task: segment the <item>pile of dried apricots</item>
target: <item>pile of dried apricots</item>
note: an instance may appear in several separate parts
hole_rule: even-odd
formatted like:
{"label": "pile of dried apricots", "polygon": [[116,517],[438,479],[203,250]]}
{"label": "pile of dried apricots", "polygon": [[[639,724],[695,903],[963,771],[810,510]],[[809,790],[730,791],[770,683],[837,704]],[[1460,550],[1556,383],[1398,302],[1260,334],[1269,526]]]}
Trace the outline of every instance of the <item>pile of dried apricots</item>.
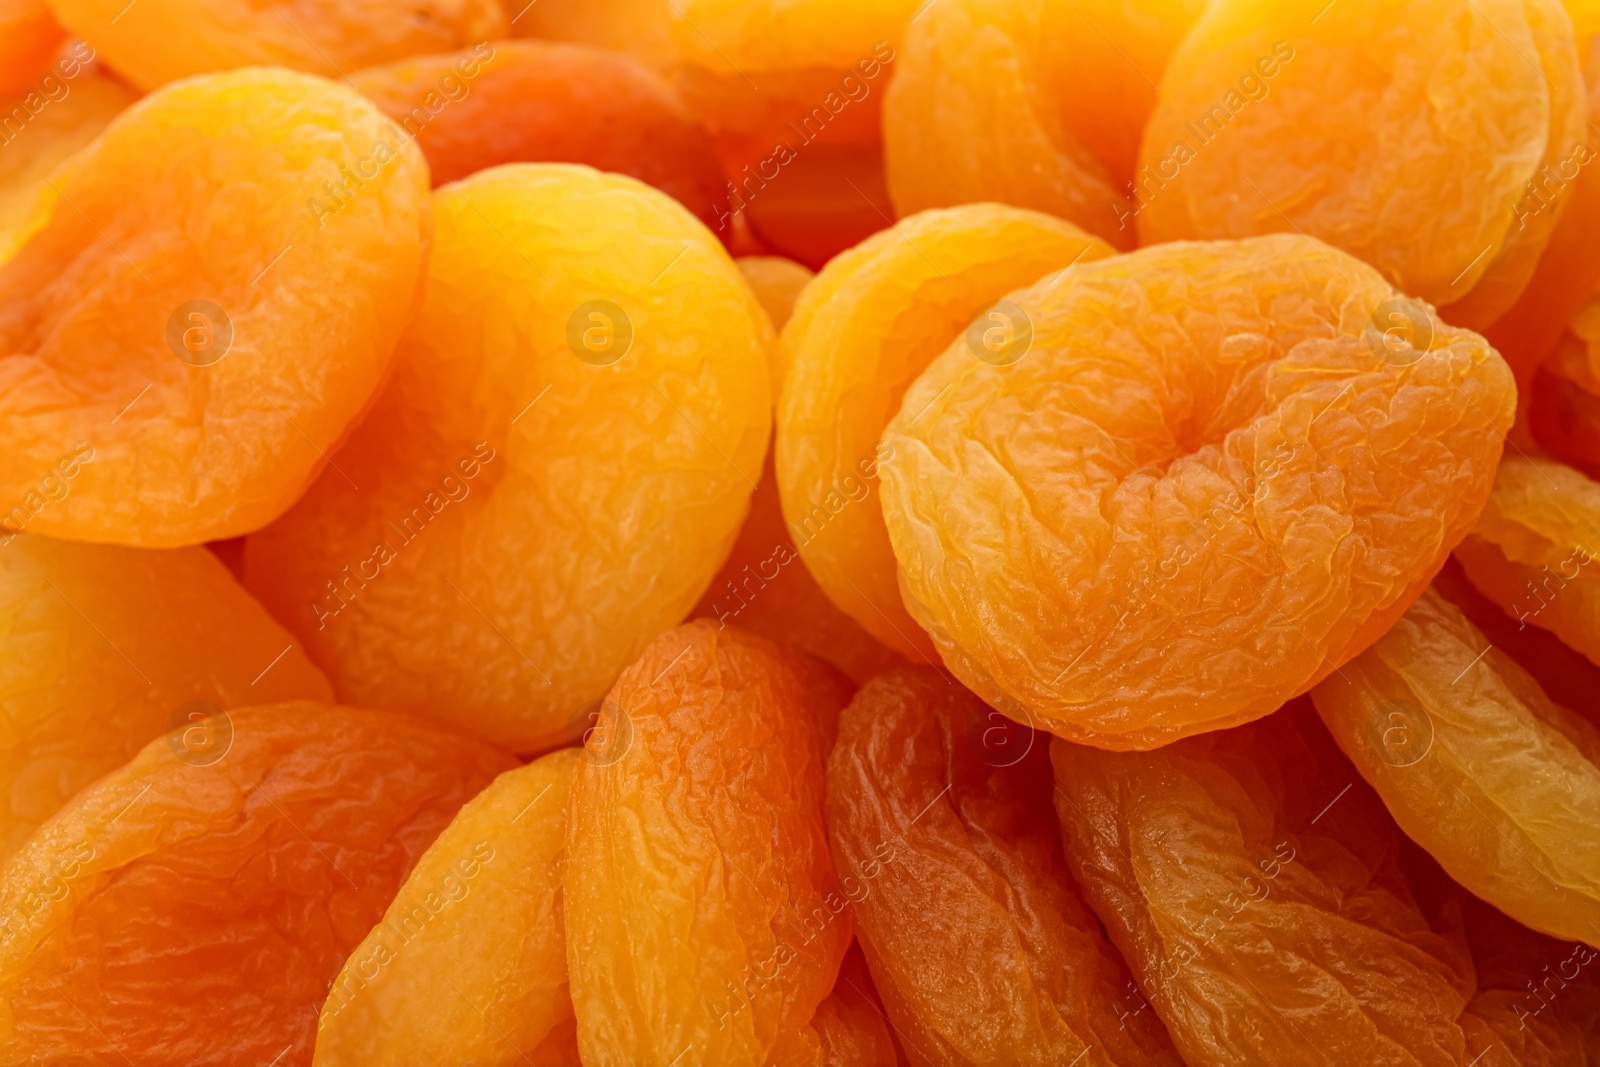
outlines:
{"label": "pile of dried apricots", "polygon": [[1600,0],[412,0],[0,0],[0,1066],[496,1067],[1026,1065],[1033,1067],[1600,1067]]}

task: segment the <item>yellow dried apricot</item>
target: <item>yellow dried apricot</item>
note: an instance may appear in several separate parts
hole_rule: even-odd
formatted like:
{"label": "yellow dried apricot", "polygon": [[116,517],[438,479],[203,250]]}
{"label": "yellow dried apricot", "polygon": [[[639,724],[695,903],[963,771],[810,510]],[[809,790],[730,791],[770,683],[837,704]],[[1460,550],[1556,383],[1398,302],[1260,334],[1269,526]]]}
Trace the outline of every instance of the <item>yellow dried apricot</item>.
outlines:
{"label": "yellow dried apricot", "polygon": [[822,814],[824,771],[818,719],[838,713],[850,690],[795,653],[733,628],[701,620],[664,633],[620,677],[602,707],[603,728],[591,733],[572,785],[563,889],[568,963],[580,1051],[587,1066],[681,1063],[761,1067],[776,1049],[804,1050],[804,1031],[831,990],[851,938],[850,906],[830,861]]}
{"label": "yellow dried apricot", "polygon": [[519,164],[494,168],[434,192],[436,229],[420,311],[401,344],[393,375],[364,423],[292,511],[246,542],[245,583],[299,636],[345,700],[442,718],[515,751],[532,753],[578,736],[587,709],[649,641],[688,613],[727,554],[745,514],[770,427],[766,318],[722,246],[680,204],[633,179],[569,165]]}
{"label": "yellow dried apricot", "polygon": [[568,797],[580,752],[566,748],[502,775],[461,809],[416,864],[380,921],[349,957],[330,990],[319,1019],[314,1062],[318,1067],[407,1067],[419,1063],[491,1065],[546,1064],[567,1050],[576,1063],[571,999],[567,987],[561,888]]}
{"label": "yellow dried apricot", "polygon": [[1372,643],[1404,611],[1474,522],[1488,494],[1515,403],[1510,370],[1480,336],[1443,324],[1426,306],[1397,294],[1372,268],[1311,238],[1277,235],[1232,242],[1168,244],[1091,263],[1007,297],[1031,323],[1031,349],[1011,366],[984,362],[958,341],[911,386],[883,437],[882,500],[904,602],[956,676],[993,706],[1071,739],[1112,749],[1147,748],[1266,715]]}
{"label": "yellow dried apricot", "polygon": [[790,532],[806,565],[829,598],[880,642],[920,662],[937,663],[932,644],[906,611],[896,586],[894,557],[876,496],[877,470],[892,455],[879,439],[912,382],[953,340],[974,359],[999,364],[1025,357],[1032,329],[1002,297],[1014,289],[1111,254],[1114,249],[1064,221],[1040,213],[996,204],[976,204],[916,214],[833,260],[805,290],[779,340],[784,377],[778,401],[775,448],[778,483]]}
{"label": "yellow dried apricot", "polygon": [[1052,802],[1046,736],[1011,722],[928,667],[885,674],[864,686],[840,717],[838,741],[829,756],[826,811],[835,864],[854,913],[858,937],[897,1029],[919,1062],[939,1064],[1081,1064],[1102,1067],[1180,1063],[1159,1021],[1124,1004],[1131,984],[1126,967],[1110,947],[1064,866]]}
{"label": "yellow dried apricot", "polygon": [[285,70],[247,70],[191,79],[135,103],[57,173],[24,228],[30,234],[0,267],[0,505],[18,501],[80,440],[97,452],[67,498],[33,516],[30,530],[69,539],[168,547],[234,536],[258,528],[280,514],[303,492],[385,375],[417,289],[429,216],[426,166],[415,146],[402,142],[375,107],[346,87]]}
{"label": "yellow dried apricot", "polygon": [[[335,78],[354,70],[417,54],[443,52],[507,35],[507,19],[499,0],[411,0],[401,12],[385,0],[309,0],[288,4],[232,0],[48,0],[56,16],[71,32],[88,40],[115,69],[146,90],[193,75],[252,66],[279,66]],[[181,44],[174,41],[174,27],[181,27]]]}
{"label": "yellow dried apricot", "polygon": [[[0,533],[0,760],[0,861],[15,852],[35,829],[91,782],[125,763],[154,738],[175,727],[187,732],[191,724],[222,709],[296,698],[331,700],[329,684],[296,643],[205,549],[139,550]],[[95,457],[89,452],[69,457],[40,487],[51,501],[71,492],[78,471]],[[178,733],[180,757],[204,762],[214,755],[208,730]]]}
{"label": "yellow dried apricot", "polygon": [[202,725],[219,736],[218,759],[184,759],[178,734],[153,741],[129,763],[82,791],[0,869],[0,1048],[14,1064],[309,1064],[321,1002],[345,958],[377,921],[419,857],[462,806],[514,762],[488,746],[407,716],[302,701],[236,710]]}
{"label": "yellow dried apricot", "polygon": [[0,97],[7,97],[33,87],[35,80],[46,74],[66,36],[65,32],[56,22],[45,0],[0,0]]}
{"label": "yellow dried apricot", "polygon": [[[816,275],[802,264],[781,256],[759,255],[747,255],[736,258],[736,262],[769,319],[775,331],[781,331],[789,320],[801,293]],[[779,346],[773,346],[772,351],[771,377],[775,393],[781,384],[784,374],[778,360]]]}
{"label": "yellow dried apricot", "polygon": [[999,201],[1056,214],[1123,248],[1134,244],[1133,214],[1123,195],[1132,182],[1141,138],[1169,57],[1207,0],[942,0],[928,5],[908,27],[897,74],[886,99],[883,122],[889,191],[900,214],[976,201]]}

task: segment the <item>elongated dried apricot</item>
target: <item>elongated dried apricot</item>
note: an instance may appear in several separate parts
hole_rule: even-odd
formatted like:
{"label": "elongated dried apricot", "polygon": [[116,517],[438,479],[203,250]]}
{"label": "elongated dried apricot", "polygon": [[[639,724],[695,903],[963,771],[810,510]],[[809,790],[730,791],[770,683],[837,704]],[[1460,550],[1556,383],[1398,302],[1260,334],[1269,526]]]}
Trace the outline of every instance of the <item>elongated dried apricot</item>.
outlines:
{"label": "elongated dried apricot", "polygon": [[774,1067],[893,1067],[900,1062],[897,1045],[858,945],[852,944],[842,961],[834,990],[819,1004],[809,1026],[792,1041],[775,1050],[769,1063]]}
{"label": "elongated dried apricot", "polygon": [[622,675],[605,700],[606,730],[593,733],[573,780],[563,891],[571,989],[583,1062],[590,1066],[683,1062],[761,1066],[777,1047],[792,1048],[829,993],[852,935],[849,907],[830,860],[822,816],[824,777],[817,718],[837,713],[849,691],[774,644],[700,620],[662,634]]}
{"label": "elongated dried apricot", "polygon": [[[332,699],[328,683],[292,639],[205,549],[143,550],[65,542],[28,535],[0,535],[0,734],[0,861],[15,852],[35,829],[90,783],[129,760],[155,737],[222,709],[295,698]],[[93,453],[70,456],[42,482],[38,498],[49,505],[73,491],[76,476]],[[206,730],[178,734],[180,757],[204,762],[216,751]]]}
{"label": "elongated dried apricot", "polygon": [[407,1067],[419,1063],[502,1065],[548,1062],[573,1042],[571,1000],[567,988],[561,889],[568,795],[580,753],[567,748],[502,775],[461,810],[422,856],[380,921],[352,953],[331,988],[319,1019],[314,1062],[321,1067]]}
{"label": "elongated dried apricot", "polygon": [[830,599],[882,643],[921,662],[936,662],[932,645],[902,605],[896,584],[894,557],[876,496],[877,470],[893,454],[878,441],[910,384],[954,340],[972,359],[1004,364],[1025,357],[1032,328],[1011,305],[999,302],[1009,291],[1113,252],[1108,245],[1051,216],[993,203],[917,214],[831,261],[806,290],[780,340],[784,379],[778,402],[775,454],[785,516],[804,561]]}
{"label": "elongated dried apricot", "polygon": [[867,683],[840,717],[838,741],[828,759],[827,817],[835,864],[855,916],[858,936],[894,1023],[920,1062],[943,1064],[1092,1064],[1098,1067],[1180,1063],[1154,1014],[1129,1012],[1123,1005],[1130,976],[1105,939],[1063,864],[1057,826],[1051,815],[1051,778],[1045,736],[1011,722],[941,675],[924,667],[891,673]]}
{"label": "elongated dried apricot", "polygon": [[410,58],[353,74],[350,83],[416,138],[430,166],[435,187],[500,164],[519,162],[569,162],[632,176],[675,197],[707,225],[715,223],[725,181],[708,137],[661,78],[629,57],[591,46],[533,41],[500,41],[461,52]]}
{"label": "elongated dried apricot", "polygon": [[[93,1064],[309,1063],[318,1008],[345,958],[377,920],[413,865],[461,806],[513,762],[485,745],[402,715],[297,701],[230,712],[221,757],[209,762],[179,759],[173,734],[153,742],[128,763],[82,792],[7,862],[0,877],[0,1044],[11,1062]],[[220,731],[225,725],[213,717],[205,728]]]}
{"label": "elongated dried apricot", "polygon": [[[410,55],[445,51],[506,36],[507,20],[499,0],[412,0],[402,12],[383,0],[310,0],[293,4],[257,3],[252,0],[110,0],[49,0],[53,12],[70,31],[88,40],[112,66],[142,88],[150,89],[187,76],[251,66],[280,66],[331,77]],[[182,27],[182,45],[173,42],[174,27]]]}
{"label": "elongated dried apricot", "polygon": [[1555,0],[1487,0],[1466,5],[1440,0],[1395,5],[1373,0],[1326,5],[1320,0],[1214,0],[1172,56],[1143,145],[1135,208],[1143,242],[1235,237],[1291,231],[1321,238],[1377,268],[1400,290],[1440,307],[1447,321],[1479,330],[1499,317],[1523,292],[1559,211],[1517,215],[1528,182],[1583,141],[1584,90],[1570,26]]}
{"label": "elongated dried apricot", "polygon": [[246,543],[246,582],[303,642],[345,700],[441,717],[517,751],[536,751],[575,737],[586,725],[582,713],[653,637],[682,618],[699,598],[737,536],[770,426],[766,319],[726,252],[679,204],[633,179],[574,166],[516,164],[486,171],[435,192],[436,232],[421,310],[402,343],[394,374],[366,421],[294,510]]}
{"label": "elongated dried apricot", "polygon": [[1373,269],[1310,238],[1273,236],[1242,241],[1166,245],[1085,265],[1008,297],[1032,323],[1030,352],[1009,367],[985,364],[959,343],[937,358],[911,388],[884,435],[883,504],[905,603],[955,675],[992,705],[1066,737],[1107,748],[1146,748],[1266,715],[1368,645],[1410,604],[1478,517],[1513,413],[1514,391],[1506,364],[1479,336],[1441,323],[1425,306],[1395,294]]}
{"label": "elongated dried apricot", "polygon": [[994,200],[1056,214],[1123,248],[1134,244],[1133,214],[1123,195],[1132,182],[1140,140],[1170,54],[1205,5],[1205,0],[945,0],[927,6],[909,26],[897,75],[886,100],[884,118],[886,162],[891,196],[900,214],[974,201]]}
{"label": "elongated dried apricot", "polygon": [[1472,990],[1472,966],[1462,947],[1428,926],[1398,862],[1398,836],[1378,800],[1353,775],[1307,707],[1298,705],[1257,724],[1193,737],[1151,752],[1117,754],[1056,740],[1051,747],[1062,831],[1069,867],[1187,1062],[1252,1067],[1318,1063],[1458,1067],[1468,1061],[1461,1017]]}
{"label": "elongated dried apricot", "polygon": [[415,147],[400,142],[376,108],[347,88],[286,70],[248,70],[189,80],[154,93],[123,113],[57,176],[26,227],[31,235],[0,267],[0,500],[17,501],[78,441],[97,451],[68,498],[35,516],[29,529],[64,538],[166,547],[243,534],[282,514],[326,462],[326,454],[366,406],[387,369],[416,291],[428,222],[427,169]]}
{"label": "elongated dried apricot", "polygon": [[45,0],[3,0],[0,4],[0,98],[44,86],[35,86],[36,80],[47,74],[57,51],[67,34],[56,22]]}
{"label": "elongated dried apricot", "polygon": [[1519,420],[1519,430],[1526,428],[1531,434],[1538,449],[1592,478],[1600,477],[1600,380],[1590,371],[1585,344],[1570,334],[1565,334],[1556,349],[1534,374],[1530,394],[1525,403],[1525,416]]}

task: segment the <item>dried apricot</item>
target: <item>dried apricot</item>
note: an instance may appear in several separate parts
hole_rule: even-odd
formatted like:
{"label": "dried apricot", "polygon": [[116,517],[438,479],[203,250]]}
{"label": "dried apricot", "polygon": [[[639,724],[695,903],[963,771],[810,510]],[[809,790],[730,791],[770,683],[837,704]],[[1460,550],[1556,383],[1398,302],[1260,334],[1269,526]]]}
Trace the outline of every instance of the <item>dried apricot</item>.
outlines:
{"label": "dried apricot", "polygon": [[1479,336],[1441,323],[1426,306],[1396,294],[1372,268],[1313,239],[1283,235],[1229,242],[1164,245],[1092,263],[1007,297],[1031,323],[1031,350],[1009,367],[981,361],[961,342],[937,358],[911,388],[884,435],[883,506],[905,603],[957,677],[995,707],[1069,738],[1108,748],[1147,748],[1266,715],[1375,640],[1408,607],[1479,515],[1512,418],[1515,394],[1508,367]]}
{"label": "dried apricot", "polygon": [[579,752],[566,748],[502,775],[461,809],[417,863],[378,923],[350,956],[331,988],[319,1019],[314,1062],[321,1067],[407,1067],[419,1063],[490,1065],[546,1064],[565,1047],[576,1063],[571,999],[567,987],[561,883],[566,831],[566,807]]}
{"label": "dried apricot", "polygon": [[833,260],[805,291],[779,341],[784,378],[778,402],[775,450],[779,487],[789,528],[805,563],[829,598],[883,644],[919,661],[937,663],[932,645],[903,607],[896,584],[894,557],[876,499],[877,470],[892,454],[878,441],[908,387],[940,351],[965,334],[968,355],[996,364],[1016,360],[1027,352],[1031,328],[1002,297],[1013,289],[1113,253],[1109,245],[1052,216],[996,204],[977,204],[916,214]]}
{"label": "dried apricot", "polygon": [[1535,372],[1524,418],[1519,419],[1518,430],[1525,428],[1531,432],[1538,449],[1594,478],[1600,477],[1600,390],[1600,380],[1592,379],[1581,344],[1569,334],[1563,337],[1556,350]]}
{"label": "dried apricot", "polygon": [[0,0],[0,97],[7,97],[33,87],[35,80],[46,74],[66,36],[65,32],[56,22],[45,0]]}
{"label": "dried apricot", "polygon": [[632,176],[676,198],[706,224],[714,224],[723,198],[723,174],[708,137],[659,76],[627,56],[591,46],[534,41],[500,41],[461,52],[410,58],[352,74],[351,84],[418,140],[436,187],[499,164],[518,162],[569,162]]}
{"label": "dried apricot", "polygon": [[0,501],[20,501],[74,443],[85,441],[97,452],[67,498],[35,515],[29,529],[54,536],[157,547],[199,543],[255,530],[284,511],[326,463],[326,454],[368,403],[387,368],[416,291],[428,221],[427,168],[416,148],[400,142],[377,109],[346,87],[285,70],[247,70],[187,80],[139,100],[56,174],[25,228],[30,234],[0,268]]}
{"label": "dried apricot", "polygon": [[995,200],[1056,214],[1123,248],[1133,245],[1133,215],[1122,194],[1132,183],[1141,138],[1169,57],[1207,0],[945,0],[929,5],[909,26],[896,78],[886,98],[883,123],[889,187],[896,208],[902,214],[974,201]]}
{"label": "dried apricot", "polygon": [[512,32],[517,36],[583,43],[627,53],[657,70],[668,71],[677,56],[671,39],[669,0],[510,0],[506,5]]}
{"label": "dried apricot", "polygon": [[516,751],[533,752],[573,738],[587,724],[582,715],[652,638],[682,618],[697,601],[737,537],[770,427],[766,318],[722,246],[679,204],[633,179],[569,165],[516,164],[492,169],[434,192],[436,229],[421,309],[402,342],[393,376],[364,423],[293,510],[246,544],[245,582],[303,642],[345,700],[440,717]]}
{"label": "dried apricot", "polygon": [[[1337,742],[1381,796],[1400,827],[1433,855],[1455,879],[1523,924],[1556,936],[1600,942],[1600,836],[1593,818],[1600,805],[1600,727],[1549,698],[1535,679],[1444,597],[1430,590],[1378,642],[1312,691],[1317,708]],[[1555,605],[1582,595],[1570,587],[1555,596]],[[1489,518],[1481,528],[1503,528],[1503,519]],[[1502,481],[1496,496],[1511,495]]]}
{"label": "dried apricot", "polygon": [[1380,0],[1214,0],[1172,55],[1143,144],[1134,205],[1143,242],[1242,237],[1290,230],[1323,239],[1379,269],[1398,289],[1439,307],[1448,322],[1481,330],[1513,304],[1528,282],[1569,189],[1556,193],[1556,210],[1517,214],[1528,185],[1546,165],[1557,164],[1583,137],[1584,91],[1570,24],[1554,0],[1432,0],[1396,5]]}
{"label": "dried apricot", "polygon": [[830,861],[822,813],[824,774],[817,718],[837,713],[850,692],[841,680],[762,639],[701,620],[664,633],[622,674],[603,704],[604,730],[593,731],[573,781],[563,890],[569,970],[582,1062],[597,1065],[682,1062],[761,1066],[777,1047],[795,1048],[818,1006],[828,996],[851,938],[850,909]]}
{"label": "dried apricot", "polygon": [[796,1039],[774,1053],[770,1061],[771,1067],[799,1066],[814,1067],[895,1067],[900,1062],[899,1051],[858,945],[852,944],[842,962],[833,992],[819,1004],[810,1024]]}
{"label": "dried apricot", "polygon": [[310,1063],[318,1008],[341,964],[377,920],[419,857],[460,807],[513,762],[484,745],[400,714],[361,711],[307,701],[239,709],[201,724],[218,735],[216,759],[183,759],[177,733],[150,743],[134,760],[81,792],[14,855],[0,873],[0,1043],[12,1062],[94,1064]]}
{"label": "dried apricot", "polygon": [[1158,1020],[1123,1006],[1130,983],[1127,969],[1107,942],[1063,864],[1057,825],[1051,814],[1051,775],[1044,736],[1011,722],[929,668],[899,670],[867,683],[839,718],[839,740],[828,758],[826,811],[834,860],[855,917],[858,937],[897,1029],[919,1062],[946,1064],[1063,1064],[1076,1062],[1098,1067],[1180,1063]]}
{"label": "dried apricot", "polygon": [[[0,532],[0,691],[6,694],[0,713],[0,861],[11,854],[43,823],[83,788],[130,759],[155,737],[222,709],[295,698],[332,699],[328,683],[296,643],[204,548],[156,551],[84,544]],[[44,480],[40,492],[54,499],[71,491],[77,470],[94,458],[92,452],[71,456]],[[208,759],[207,732],[179,734],[196,745],[193,752],[177,749],[185,758]],[[3,518],[9,530],[15,514]]]}
{"label": "dried apricot", "polygon": [[[244,0],[116,0],[48,0],[56,16],[71,32],[88,40],[115,69],[146,90],[193,75],[253,66],[279,66],[329,77],[411,55],[446,51],[505,36],[509,27],[499,0],[411,0],[401,12],[386,0],[312,0],[285,5]],[[181,26],[182,46],[175,46],[173,34]]]}
{"label": "dried apricot", "polygon": [[1283,1064],[1359,1064],[1454,1067],[1468,1062],[1460,1017],[1472,992],[1472,964],[1462,947],[1428,926],[1398,862],[1398,836],[1379,802],[1350,770],[1308,708],[1299,704],[1258,723],[1190,738],[1151,752],[1115,753],[1056,740],[1051,747],[1058,810],[1069,867],[1187,1063],[1270,1067]]}
{"label": "dried apricot", "polygon": [[[814,272],[799,263],[781,256],[761,255],[746,255],[736,259],[737,264],[776,331],[782,330],[791,316],[801,293],[815,276]],[[775,361],[780,348],[773,346],[774,361],[771,366],[774,389],[778,387],[783,377],[781,365]]]}

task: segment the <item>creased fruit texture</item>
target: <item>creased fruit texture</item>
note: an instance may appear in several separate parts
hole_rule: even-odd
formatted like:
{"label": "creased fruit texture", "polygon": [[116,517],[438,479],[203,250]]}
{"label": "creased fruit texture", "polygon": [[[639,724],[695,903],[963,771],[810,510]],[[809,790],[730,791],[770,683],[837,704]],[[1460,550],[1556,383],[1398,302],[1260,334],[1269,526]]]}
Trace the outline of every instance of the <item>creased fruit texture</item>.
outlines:
{"label": "creased fruit texture", "polygon": [[[1032,320],[1032,350],[1013,366],[988,366],[959,343],[939,357],[912,387],[884,435],[883,504],[905,603],[959,679],[995,706],[1070,738],[1109,748],[1146,748],[1266,715],[1373,641],[1403,612],[1475,520],[1488,493],[1515,402],[1509,369],[1480,336],[1442,324],[1424,305],[1398,297],[1374,270],[1321,243],[1293,235],[1241,241],[1167,245],[1093,263],[1009,297]],[[1409,341],[1391,346],[1373,322],[1376,311],[1413,317]]]}
{"label": "creased fruit texture", "polygon": [[504,774],[465,806],[420,859],[380,921],[351,954],[329,992],[318,1023],[315,1067],[411,1067],[422,1062],[477,1067],[510,1067],[522,1063],[547,1064],[573,1043],[571,1002],[567,987],[561,883],[566,831],[566,809],[579,751],[567,748]]}
{"label": "creased fruit texture", "polygon": [[1114,253],[1110,246],[1051,216],[995,204],[978,204],[918,214],[872,237],[830,262],[803,294],[779,341],[785,376],[779,396],[775,450],[784,514],[803,560],[829,597],[878,640],[919,662],[936,662],[933,645],[906,611],[896,586],[895,561],[877,497],[877,469],[889,456],[878,440],[910,385],[943,349],[964,337],[976,357],[1007,363],[1026,352],[1027,342],[1010,308],[990,306],[1014,289]]}
{"label": "creased fruit texture", "polygon": [[897,1028],[919,1063],[1045,1065],[1079,1062],[1089,1067],[1180,1064],[1153,1012],[1138,1012],[1126,967],[1107,942],[1063,863],[1056,821],[1052,816],[1048,736],[1010,722],[940,673],[922,667],[894,672],[867,683],[840,717],[839,739],[828,759],[827,817],[835,864],[852,907],[861,944]]}
{"label": "creased fruit texture", "polygon": [[1492,642],[1444,597],[1430,590],[1373,646],[1313,690],[1316,706],[1336,740],[1382,797],[1400,827],[1467,888],[1535,930],[1600,945],[1600,830],[1594,817],[1600,809],[1600,727],[1549,698],[1534,677]]}
{"label": "creased fruit texture", "polygon": [[[790,1061],[816,1067],[894,1067],[899,1061],[894,1037],[858,945],[852,945],[844,959],[833,992],[819,1005],[810,1025],[817,1038],[816,1054]],[[785,1061],[774,1056],[774,1067]]]}
{"label": "creased fruit texture", "polygon": [[0,500],[17,501],[80,440],[97,452],[66,497],[33,515],[28,529],[64,538],[164,547],[240,535],[276,518],[300,495],[385,374],[416,291],[429,215],[426,164],[371,104],[342,85],[282,70],[248,69],[184,81],[141,99],[63,168],[25,226],[32,234],[0,267]]}
{"label": "creased fruit texture", "polygon": [[564,892],[568,960],[581,1054],[588,1067],[683,1062],[760,1067],[780,1045],[791,1056],[817,1039],[805,1032],[818,1005],[828,996],[852,935],[848,903],[829,857],[822,811],[824,776],[818,718],[835,716],[850,692],[841,680],[796,654],[736,629],[701,620],[663,633],[619,679],[605,701],[615,725],[604,738],[592,733],[572,786]]}
{"label": "creased fruit texture", "polygon": [[1399,289],[1438,306],[1446,320],[1480,330],[1511,306],[1528,281],[1558,215],[1555,209],[1532,215],[1517,210],[1539,168],[1557,163],[1584,139],[1585,94],[1569,21],[1554,0],[1416,0],[1400,4],[1371,0],[1325,5],[1323,0],[1214,0],[1173,54],[1143,145],[1136,191],[1140,236],[1145,243],[1297,231],[1327,241],[1381,270]]}
{"label": "creased fruit texture", "polygon": [[49,0],[61,23],[93,44],[117,70],[145,90],[192,75],[253,65],[283,66],[337,79],[350,71],[419,53],[440,52],[506,36],[507,18],[498,0],[408,0],[401,8],[386,0],[156,0]]}
{"label": "creased fruit texture", "polygon": [[34,829],[95,780],[123,764],[177,722],[187,725],[189,712],[208,713],[197,701],[221,708],[300,698],[331,700],[330,685],[295,642],[204,548],[147,551],[64,542],[24,534],[0,539],[0,861],[20,847]]}
{"label": "creased fruit texture", "polygon": [[435,192],[437,227],[423,304],[402,345],[394,375],[361,428],[293,511],[246,544],[246,582],[303,641],[345,700],[441,717],[517,751],[537,751],[578,735],[585,710],[653,637],[688,613],[727,554],[743,519],[770,427],[766,318],[723,248],[679,204],[633,179],[574,166],[518,164],[491,169]]}
{"label": "creased fruit texture", "polygon": [[[9,861],[0,877],[0,1041],[9,1063],[86,1065],[141,1064],[232,1065],[310,1062],[318,1007],[345,958],[381,915],[415,862],[461,806],[513,762],[484,745],[405,716],[298,701],[231,712],[231,745],[222,759],[203,765],[179,760],[169,737],[154,741],[129,763],[82,792]],[[196,1024],[198,1004],[227,1025]]]}
{"label": "creased fruit texture", "polygon": [[1069,863],[1091,904],[1188,1063],[1248,1067],[1315,1064],[1459,1067],[1470,1060],[1460,1018],[1472,991],[1471,963],[1462,948],[1428,926],[1397,861],[1398,837],[1382,806],[1360,781],[1348,789],[1351,773],[1308,707],[1297,706],[1260,723],[1188,739],[1149,753],[1112,753],[1056,740],[1051,747],[1057,788],[1056,802]]}

